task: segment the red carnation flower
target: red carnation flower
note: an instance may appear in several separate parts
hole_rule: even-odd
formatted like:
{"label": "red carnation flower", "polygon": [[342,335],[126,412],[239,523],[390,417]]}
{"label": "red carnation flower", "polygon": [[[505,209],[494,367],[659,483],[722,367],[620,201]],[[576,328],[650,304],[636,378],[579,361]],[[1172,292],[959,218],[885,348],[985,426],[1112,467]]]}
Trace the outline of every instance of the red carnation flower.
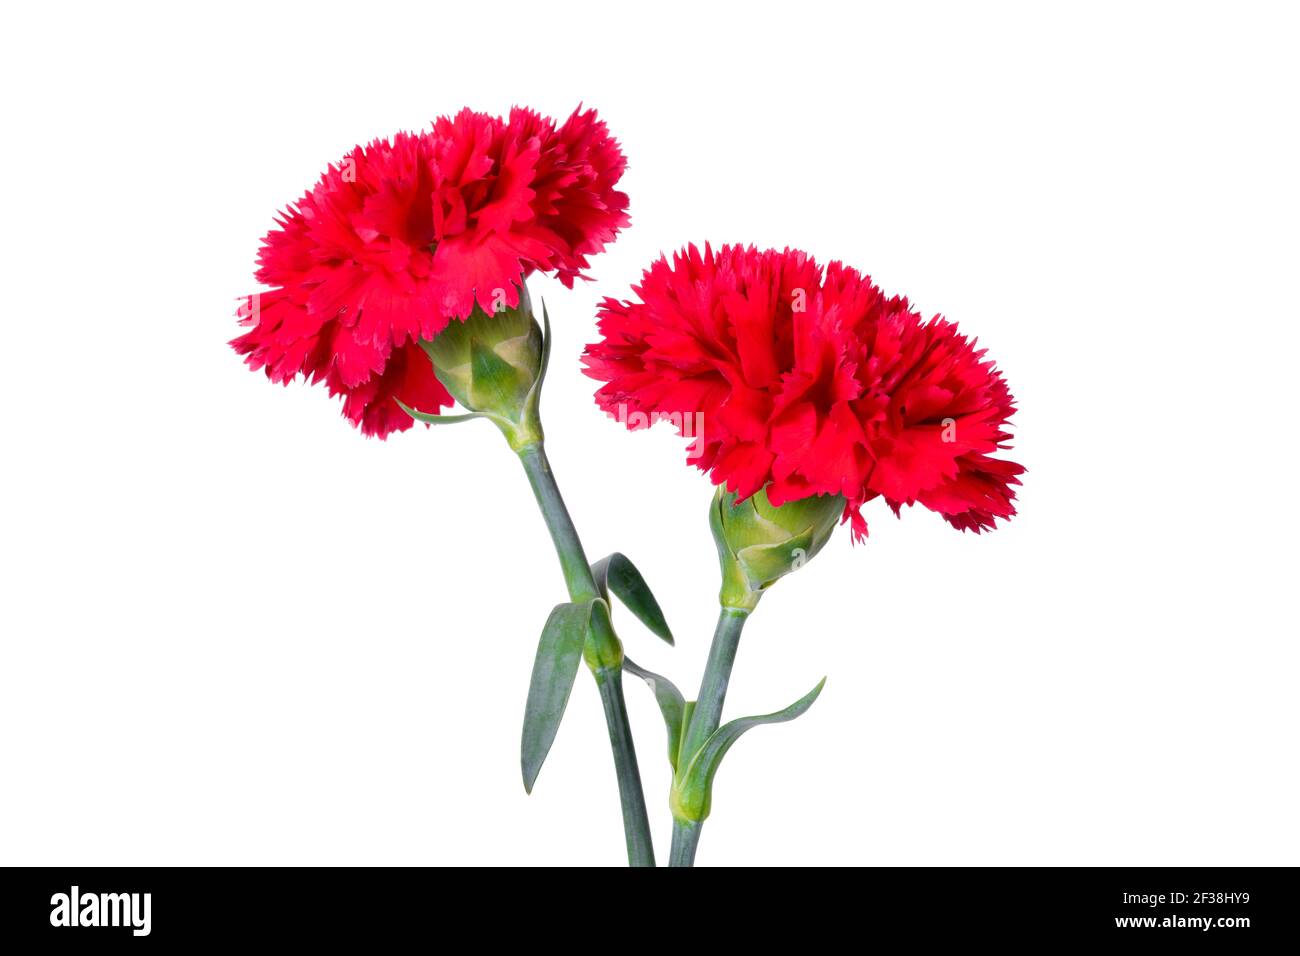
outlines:
{"label": "red carnation flower", "polygon": [[1022,466],[991,456],[1010,439],[1005,426],[1016,409],[1000,372],[951,323],[939,317],[924,321],[902,297],[887,297],[868,278],[835,262],[823,272],[806,253],[725,246],[715,253],[707,244],[703,255],[693,246],[654,263],[634,290],[642,301],[603,300],[599,325],[604,340],[586,347],[587,374],[604,382],[595,397],[601,408],[634,429],[666,417],[693,441],[691,458],[718,483],[745,499],[765,486],[773,506],[819,494],[843,494],[856,538],[867,534],[860,506],[879,495],[896,511],[915,502],[940,513],[956,528],[979,532],[1014,514],[1014,491]]}
{"label": "red carnation flower", "polygon": [[465,109],[454,118],[439,118],[429,133],[404,133],[354,149],[338,164],[329,167],[314,189],[278,217],[278,226],[264,237],[256,278],[273,289],[246,298],[238,313],[249,331],[231,343],[252,368],[285,385],[299,374],[344,397],[344,414],[367,435],[385,436],[413,424],[393,399],[432,413],[453,403],[417,342],[434,338],[452,319],[465,319],[477,304],[486,311],[518,304],[520,283],[533,270],[556,274],[568,287],[627,222],[627,196],[614,188],[626,167],[621,149],[592,111],[576,110],[562,126],[529,110],[515,108],[507,121]]}

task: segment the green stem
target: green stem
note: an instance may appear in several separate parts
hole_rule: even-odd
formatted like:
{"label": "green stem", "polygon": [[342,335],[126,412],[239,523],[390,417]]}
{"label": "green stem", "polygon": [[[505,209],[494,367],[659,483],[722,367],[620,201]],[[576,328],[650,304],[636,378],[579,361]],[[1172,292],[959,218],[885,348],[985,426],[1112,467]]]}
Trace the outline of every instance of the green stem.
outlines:
{"label": "green stem", "polygon": [[[720,725],[724,702],[742,631],[750,610],[724,606],[720,612],[701,685],[679,760],[679,769],[684,770],[693,756]],[[692,867],[703,821],[675,819],[669,866]]]}
{"label": "green stem", "polygon": [[518,453],[552,538],[571,599],[576,602],[585,602],[600,596],[581,543],[557,485],[542,443],[538,442],[524,447]]}
{"label": "green stem", "polygon": [[[646,805],[622,689],[622,648],[605,614],[592,614],[592,625],[584,655],[597,683],[605,714],[617,776],[629,862],[631,866],[655,866]],[[542,443],[538,440],[517,450],[552,538],[571,599],[575,602],[586,602],[601,596],[575,528],[559,491]]]}
{"label": "green stem", "polygon": [[669,862],[669,867],[693,867],[696,851],[698,845],[702,823],[692,821],[674,820],[674,824]]}
{"label": "green stem", "polygon": [[655,863],[646,807],[622,686],[622,668],[602,668],[593,671],[603,706],[619,784],[620,799],[629,865],[653,867]]}

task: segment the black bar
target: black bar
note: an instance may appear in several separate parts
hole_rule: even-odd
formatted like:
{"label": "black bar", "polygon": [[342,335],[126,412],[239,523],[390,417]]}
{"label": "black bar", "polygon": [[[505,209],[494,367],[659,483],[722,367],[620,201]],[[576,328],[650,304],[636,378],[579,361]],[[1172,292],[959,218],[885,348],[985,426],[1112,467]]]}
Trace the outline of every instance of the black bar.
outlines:
{"label": "black bar", "polygon": [[[683,920],[700,923],[692,932],[693,952],[704,938],[733,941],[776,933],[806,934],[806,946],[840,948],[833,940],[867,943],[889,940],[1057,943],[1085,942],[1188,945],[1206,942],[1235,949],[1263,944],[1289,946],[1298,938],[1295,869],[1170,868],[1166,869],[1080,868],[754,870],[698,870],[662,877],[606,875],[595,881],[581,872],[550,874],[531,869],[195,868],[11,868],[4,871],[6,890],[0,894],[0,941],[40,945],[75,944],[90,949],[184,944],[229,945],[271,942],[394,945],[423,941],[449,947],[469,933],[477,950],[514,938],[549,946],[571,940],[578,945],[595,924],[624,929],[628,945],[679,939]],[[81,910],[76,922],[119,922],[117,926],[69,925],[70,905],[74,885]],[[146,935],[143,917],[144,893],[150,902]],[[687,917],[681,907],[700,910]]]}

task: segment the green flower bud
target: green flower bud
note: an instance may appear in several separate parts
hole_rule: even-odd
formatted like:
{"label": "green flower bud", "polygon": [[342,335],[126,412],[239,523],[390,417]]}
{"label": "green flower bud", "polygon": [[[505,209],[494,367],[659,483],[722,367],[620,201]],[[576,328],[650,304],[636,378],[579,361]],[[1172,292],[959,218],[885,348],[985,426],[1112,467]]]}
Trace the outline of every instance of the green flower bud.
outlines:
{"label": "green flower bud", "polygon": [[431,341],[420,342],[434,366],[435,374],[453,397],[466,409],[491,419],[504,431],[515,450],[542,439],[537,403],[546,360],[546,338],[535,319],[526,286],[520,286],[519,304],[514,308],[502,306],[491,314],[478,307],[463,321],[454,320]]}
{"label": "green flower bud", "polygon": [[735,495],[719,487],[711,507],[711,526],[719,554],[723,580],[720,600],[724,606],[747,610],[753,610],[764,591],[780,578],[802,566],[824,547],[842,516],[846,500],[840,495],[819,495],[787,503],[779,507],[771,505],[764,488],[737,505]]}

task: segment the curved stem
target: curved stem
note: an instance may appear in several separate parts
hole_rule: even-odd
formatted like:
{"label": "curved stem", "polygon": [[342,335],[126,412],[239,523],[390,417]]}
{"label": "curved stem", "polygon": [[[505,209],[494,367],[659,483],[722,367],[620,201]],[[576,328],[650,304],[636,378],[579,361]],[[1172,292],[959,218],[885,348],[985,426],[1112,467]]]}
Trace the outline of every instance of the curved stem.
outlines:
{"label": "curved stem", "polygon": [[[694,755],[720,725],[724,702],[742,631],[750,610],[723,606],[720,612],[699,692],[679,759],[679,771],[684,771]],[[704,820],[675,819],[669,866],[692,867]]]}
{"label": "curved stem", "polygon": [[[598,686],[605,714],[618,782],[630,866],[655,866],[647,811],[631,732],[622,691],[622,649],[604,614],[592,614],[592,627],[584,653]],[[561,496],[542,443],[538,441],[517,450],[552,538],[570,596],[574,602],[586,602],[601,596],[576,530]]]}
{"label": "curved stem", "polygon": [[542,441],[524,447],[518,453],[552,538],[571,599],[576,602],[583,602],[600,596],[581,543],[556,482]]}

